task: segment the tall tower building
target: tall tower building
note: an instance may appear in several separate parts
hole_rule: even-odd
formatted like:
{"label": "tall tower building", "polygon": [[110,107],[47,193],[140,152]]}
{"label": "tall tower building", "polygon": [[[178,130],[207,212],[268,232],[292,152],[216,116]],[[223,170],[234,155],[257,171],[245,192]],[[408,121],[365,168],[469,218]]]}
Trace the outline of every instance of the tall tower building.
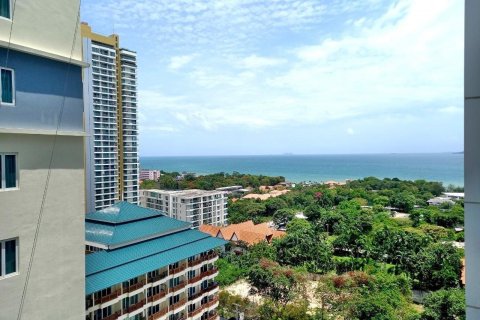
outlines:
{"label": "tall tower building", "polygon": [[86,144],[86,173],[87,211],[91,212],[108,207],[121,200],[136,204],[139,204],[139,163],[137,149],[138,140],[136,86],[136,53],[119,47],[119,39],[117,35],[104,36],[93,32],[89,26],[82,23],[83,52],[84,60],[90,64],[90,68],[84,70],[85,126],[88,137]]}
{"label": "tall tower building", "polygon": [[82,67],[87,66],[82,61],[79,15],[79,0],[52,1],[20,0],[0,0],[0,319],[85,319],[84,297],[85,293],[84,233],[85,201],[83,101],[82,90]]}

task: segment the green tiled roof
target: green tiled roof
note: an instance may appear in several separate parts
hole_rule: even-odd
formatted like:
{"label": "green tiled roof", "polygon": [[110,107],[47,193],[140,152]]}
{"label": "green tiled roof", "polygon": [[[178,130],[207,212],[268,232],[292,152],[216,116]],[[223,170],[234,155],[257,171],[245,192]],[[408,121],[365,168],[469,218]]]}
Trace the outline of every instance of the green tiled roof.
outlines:
{"label": "green tiled roof", "polygon": [[112,224],[87,220],[85,226],[86,241],[96,243],[102,244],[110,248],[114,248],[120,245],[124,245],[132,242],[146,240],[155,237],[159,237],[166,234],[191,228],[190,223],[170,218],[164,215],[160,215],[155,217],[118,224]]}
{"label": "green tiled roof", "polygon": [[162,216],[163,214],[155,210],[142,207],[126,202],[119,202],[109,207],[99,211],[87,214],[86,217],[87,220],[91,220],[113,224],[119,224],[158,216]]}
{"label": "green tiled roof", "polygon": [[166,251],[200,240],[211,237],[207,234],[196,230],[190,229],[140,243],[134,245],[128,246],[113,250],[107,251],[100,251],[86,256],[86,276],[112,268],[146,257],[162,252]]}
{"label": "green tiled roof", "polygon": [[[209,236],[203,237],[200,231],[193,230],[177,233],[185,238],[185,241],[181,242],[172,235],[164,236],[165,242],[164,247],[159,246],[157,253],[151,255],[156,241],[161,239],[155,239],[144,243],[138,244],[107,252],[100,252],[91,254],[86,256],[86,268],[87,272],[86,281],[86,294],[90,294],[146,273],[160,268],[200,253],[219,247],[227,243],[227,242],[221,239]],[[133,253],[136,249],[140,252],[137,254]],[[170,245],[165,244],[169,241],[173,243]],[[200,240],[193,240],[200,236]]]}

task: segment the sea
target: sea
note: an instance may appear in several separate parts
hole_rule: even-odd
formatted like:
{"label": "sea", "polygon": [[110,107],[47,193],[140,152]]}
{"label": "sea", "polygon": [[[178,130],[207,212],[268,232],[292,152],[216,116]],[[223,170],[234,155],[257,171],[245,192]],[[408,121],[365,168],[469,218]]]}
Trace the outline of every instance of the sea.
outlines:
{"label": "sea", "polygon": [[140,157],[140,165],[142,169],[155,169],[167,171],[188,172],[199,174],[207,174],[223,172],[228,173],[236,172],[270,176],[284,176],[288,182],[322,182],[330,180],[343,181],[350,179],[358,179],[371,176],[379,178],[398,178],[404,180],[414,180],[421,179],[441,182],[446,186],[450,184],[457,186],[464,186],[464,153],[433,153],[431,154],[372,154],[338,155],[266,155],[244,156],[175,156],[153,157]]}

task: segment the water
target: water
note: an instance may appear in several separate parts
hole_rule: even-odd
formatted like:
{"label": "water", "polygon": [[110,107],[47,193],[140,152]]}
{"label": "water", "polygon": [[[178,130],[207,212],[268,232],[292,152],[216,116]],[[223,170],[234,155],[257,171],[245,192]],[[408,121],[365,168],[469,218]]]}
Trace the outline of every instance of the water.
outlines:
{"label": "water", "polygon": [[444,153],[436,154],[380,154],[358,155],[279,155],[257,156],[217,156],[187,157],[140,157],[140,163],[142,168],[163,170],[168,172],[175,171],[180,172],[184,171],[202,174],[225,172],[229,173],[236,171],[241,173],[260,174],[271,176],[284,176],[287,180],[292,182],[311,181],[320,182],[330,180],[342,181],[346,179],[357,179],[372,176],[380,178],[397,178],[405,180],[423,179],[433,181],[442,181],[445,185],[452,184],[459,186],[464,186],[464,154]]}

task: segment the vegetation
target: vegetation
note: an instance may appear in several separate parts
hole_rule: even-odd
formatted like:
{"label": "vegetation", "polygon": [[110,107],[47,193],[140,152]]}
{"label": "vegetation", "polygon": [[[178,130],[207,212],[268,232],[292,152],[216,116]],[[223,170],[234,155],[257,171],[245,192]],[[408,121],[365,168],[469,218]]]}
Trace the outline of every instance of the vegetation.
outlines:
{"label": "vegetation", "polygon": [[[322,185],[300,186],[281,196],[264,201],[241,199],[229,205],[229,220],[234,223],[251,219],[258,222],[270,219],[278,226],[286,226],[287,235],[279,239],[275,239],[271,245],[263,243],[248,247],[246,253],[240,257],[229,253],[219,260],[221,284],[229,284],[239,278],[246,278],[264,298],[263,302],[256,306],[255,316],[246,319],[421,319],[462,319],[461,306],[465,295],[460,288],[461,260],[463,253],[451,244],[456,240],[463,240],[463,232],[456,233],[454,228],[463,225],[463,202],[441,207],[428,207],[427,200],[446,191],[441,183],[422,181],[403,181],[396,179],[365,178],[332,189]],[[312,310],[302,297],[304,293],[300,290],[305,280],[312,276],[317,277],[317,296],[323,302],[319,308]],[[425,312],[420,312],[412,306],[411,289],[427,290],[432,292],[425,301]],[[393,217],[391,210],[410,214],[401,218]],[[297,212],[303,212],[307,220],[294,218]]]}
{"label": "vegetation", "polygon": [[178,172],[166,172],[162,171],[158,181],[146,180],[142,182],[141,187],[143,189],[160,189],[171,190],[194,189],[213,190],[217,188],[236,185],[240,185],[245,188],[249,187],[253,188],[257,188],[263,185],[275,185],[285,181],[285,177],[271,177],[260,175],[241,174],[237,172],[230,173],[220,173],[196,176],[196,175],[188,173],[183,175]]}

